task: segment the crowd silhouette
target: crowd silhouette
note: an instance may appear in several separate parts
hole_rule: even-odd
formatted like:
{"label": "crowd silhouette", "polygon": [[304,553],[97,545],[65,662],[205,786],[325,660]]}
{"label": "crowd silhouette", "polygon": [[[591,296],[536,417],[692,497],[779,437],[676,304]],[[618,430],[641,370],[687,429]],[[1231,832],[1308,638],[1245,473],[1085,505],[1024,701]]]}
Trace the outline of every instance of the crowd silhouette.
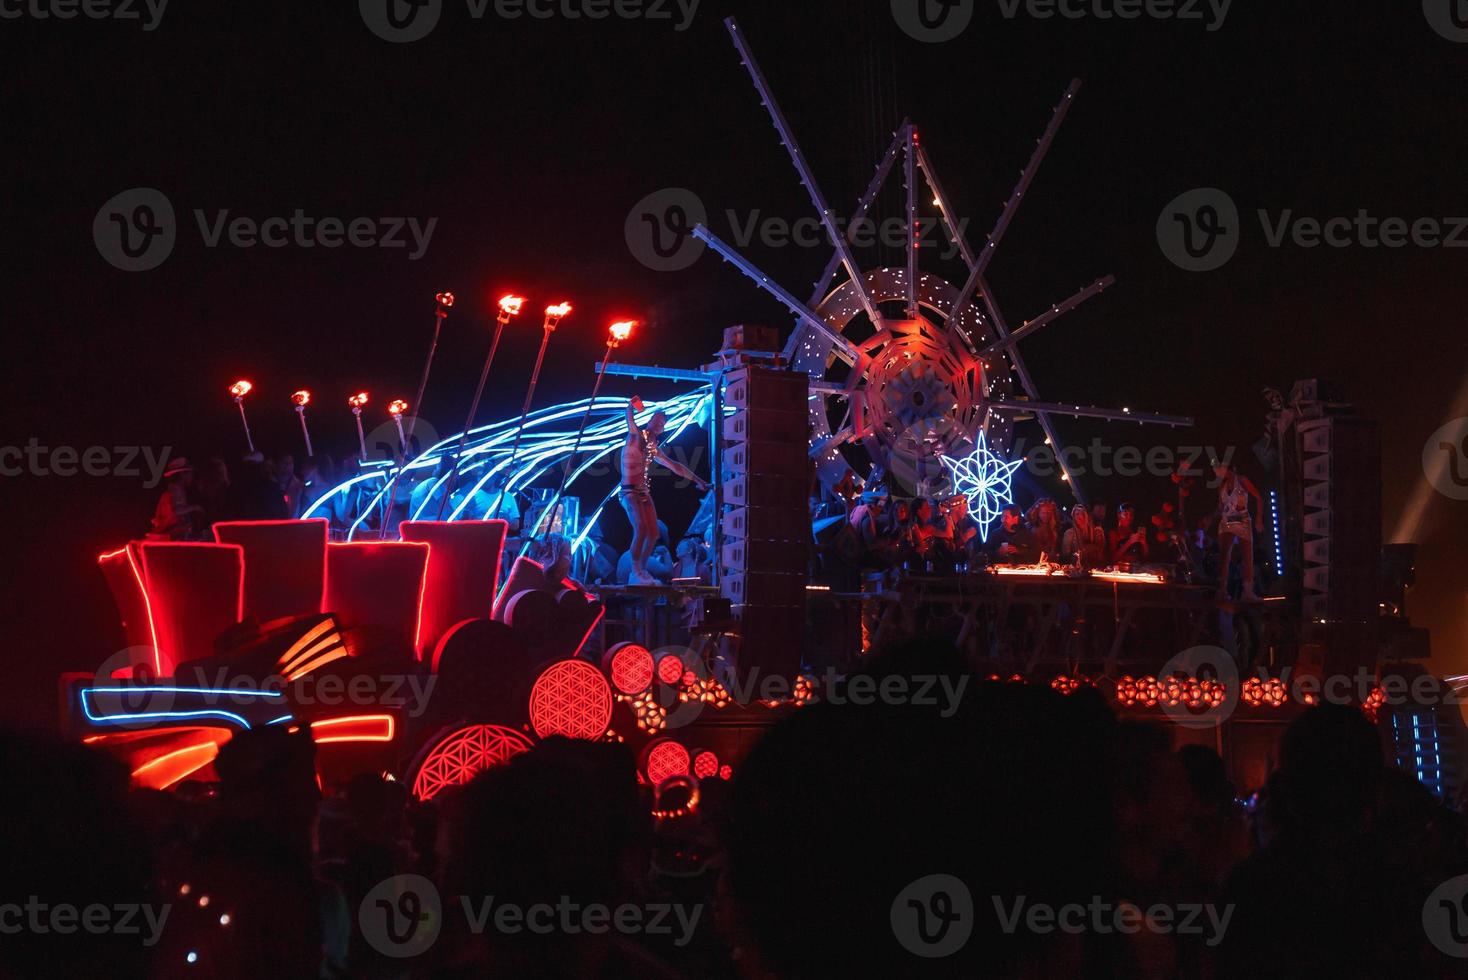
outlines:
{"label": "crowd silhouette", "polygon": [[[157,941],[119,932],[7,930],[0,944],[0,977],[731,978],[950,976],[1006,978],[1443,978],[1462,975],[1462,964],[1436,949],[1422,924],[1424,900],[1441,882],[1468,871],[1463,816],[1384,760],[1379,733],[1357,708],[1326,705],[1308,709],[1289,725],[1267,786],[1233,787],[1220,756],[1194,738],[1178,750],[1167,725],[1120,721],[1093,688],[1067,696],[1037,685],[979,682],[952,650],[928,639],[880,650],[863,668],[876,677],[968,679],[956,711],[902,703],[818,703],[793,711],[761,736],[728,782],[713,777],[680,806],[643,783],[628,745],[551,739],[425,804],[379,773],[320,787],[310,737],[274,727],[240,733],[220,749],[216,783],[188,782],[167,793],[129,789],[126,772],[98,750],[16,732],[0,737],[9,816],[0,846],[4,903],[169,907]],[[405,874],[431,881],[440,897],[434,942],[408,959],[392,955],[364,931],[374,888]],[[475,917],[475,901],[527,907],[678,908],[688,929],[507,930]],[[1135,909],[1142,927],[1122,931],[1087,910],[1084,929],[1045,928],[1032,909]],[[953,930],[962,941],[943,956],[926,955]],[[1209,908],[1190,931],[1181,912]],[[1176,911],[1172,929],[1156,921],[1157,909]],[[923,891],[931,880],[963,883]]]}

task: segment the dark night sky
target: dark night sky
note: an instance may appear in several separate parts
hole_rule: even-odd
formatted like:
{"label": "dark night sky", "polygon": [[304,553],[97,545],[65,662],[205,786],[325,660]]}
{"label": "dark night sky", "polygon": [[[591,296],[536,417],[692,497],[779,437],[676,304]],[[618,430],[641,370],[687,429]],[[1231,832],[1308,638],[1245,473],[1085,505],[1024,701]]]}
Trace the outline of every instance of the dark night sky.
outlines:
{"label": "dark night sky", "polygon": [[[438,289],[459,293],[425,412],[444,431],[462,418],[486,343],[492,298],[513,287],[539,306],[566,295],[578,306],[552,347],[540,403],[584,394],[606,321],[621,314],[648,322],[628,358],[688,367],[708,358],[726,324],[791,322],[780,307],[710,255],[680,273],[654,273],[629,254],[622,226],[642,196],[672,185],[696,191],[723,235],[726,209],[797,219],[811,210],[726,37],[721,17],[738,15],[835,209],[847,214],[897,122],[911,115],[976,241],[988,229],[1068,80],[1087,83],[989,275],[1007,314],[1017,323],[1108,272],[1119,284],[1023,346],[1044,396],[1195,415],[1196,430],[1178,431],[1061,424],[1066,438],[1148,445],[1237,445],[1246,464],[1263,415],[1258,390],[1313,376],[1336,378],[1364,413],[1383,420],[1385,532],[1389,540],[1421,476],[1426,437],[1449,418],[1467,367],[1468,252],[1450,249],[1268,248],[1254,211],[1416,218],[1466,215],[1468,47],[1439,37],[1415,2],[1236,4],[1217,32],[1196,21],[1003,18],[998,0],[983,0],[961,39],[922,44],[897,29],[887,1],[702,3],[685,32],[668,22],[470,19],[463,0],[448,0],[435,32],[420,42],[393,46],[368,32],[354,4],[173,3],[154,32],[118,21],[0,20],[4,113],[4,445],[168,446],[194,457],[241,447],[225,386],[241,375],[260,386],[252,417],[264,446],[296,448],[288,391],[310,385],[324,403],[312,417],[318,439],[345,450],[353,436],[343,399],[353,389],[412,395]],[[154,495],[134,479],[20,476],[0,479],[8,524],[4,626],[18,682],[7,686],[5,717],[49,723],[57,671],[91,668],[122,643],[94,556],[144,528]],[[438,218],[426,256],[409,262],[404,250],[203,247],[193,209],[236,214]],[[1424,521],[1414,619],[1433,627],[1438,671],[1468,672],[1468,575],[1461,560],[1468,505],[1433,494]],[[1181,192],[1209,185],[1227,190],[1246,217],[1239,253],[1221,271],[1185,273],[1161,254],[1153,230],[1163,206]],[[92,242],[92,217],[113,194],[139,185],[163,190],[181,217],[179,244],[159,269],[127,274],[104,263]],[[485,418],[515,412],[539,335],[530,316],[501,352]],[[804,295],[828,251],[750,246],[749,257]],[[1150,502],[1160,495],[1151,484],[1097,491]],[[897,262],[897,252],[871,250],[863,263]]]}

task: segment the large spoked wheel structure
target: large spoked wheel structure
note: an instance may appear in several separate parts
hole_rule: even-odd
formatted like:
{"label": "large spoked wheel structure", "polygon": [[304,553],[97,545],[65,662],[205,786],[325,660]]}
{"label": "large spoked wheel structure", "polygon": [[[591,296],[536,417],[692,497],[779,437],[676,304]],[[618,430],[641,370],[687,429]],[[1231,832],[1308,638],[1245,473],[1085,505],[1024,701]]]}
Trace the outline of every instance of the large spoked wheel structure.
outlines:
{"label": "large spoked wheel structure", "polygon": [[[852,216],[852,223],[865,221],[900,156],[903,160],[907,234],[906,267],[862,270],[737,22],[725,21],[735,45],[835,251],[809,299],[802,301],[701,224],[692,233],[773,296],[797,318],[796,329],[784,352],[793,367],[812,378],[811,449],[822,482],[830,488],[851,473],[877,468],[891,475],[896,485],[923,492],[945,470],[938,460],[954,460],[980,444],[1003,457],[1012,447],[1014,424],[1021,413],[1034,415],[1050,444],[1061,446],[1052,419],[1058,415],[1174,425],[1191,425],[1187,418],[1043,401],[1016,344],[1110,286],[1113,277],[1100,278],[1017,328],[1009,326],[986,277],[987,269],[1081,85],[1075,80],[1066,90],[1018,183],[980,250],[970,246],[914,125],[903,121]],[[919,169],[945,228],[969,271],[962,286],[920,271]],[[1064,456],[1059,464],[1078,501],[1083,497]]]}
{"label": "large spoked wheel structure", "polygon": [[990,445],[1009,447],[1013,426],[1011,416],[988,417],[986,405],[995,395],[1009,396],[1012,385],[1007,370],[993,377],[971,348],[972,339],[983,340],[986,327],[976,306],[969,304],[955,311],[960,289],[935,276],[920,275],[916,290],[918,317],[907,318],[908,291],[905,270],[882,267],[863,276],[865,290],[883,317],[876,328],[864,317],[856,283],[850,280],[832,291],[816,309],[833,331],[853,340],[860,357],[849,363],[828,338],[808,335],[792,354],[792,368],[811,374],[814,387],[827,395],[811,401],[810,424],[818,471],[828,486],[837,483],[853,465],[844,447],[860,445],[873,465],[887,470],[902,484],[914,489],[942,473],[933,456],[961,456],[987,421]]}

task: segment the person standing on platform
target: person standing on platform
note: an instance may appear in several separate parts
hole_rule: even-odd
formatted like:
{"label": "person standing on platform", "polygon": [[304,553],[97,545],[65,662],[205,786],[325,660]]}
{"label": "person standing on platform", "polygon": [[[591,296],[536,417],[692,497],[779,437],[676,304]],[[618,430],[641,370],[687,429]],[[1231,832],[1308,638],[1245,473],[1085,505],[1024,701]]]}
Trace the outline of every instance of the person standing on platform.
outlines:
{"label": "person standing on platform", "polygon": [[[1219,578],[1218,599],[1226,599],[1235,541],[1239,544],[1243,585],[1241,602],[1260,602],[1254,587],[1253,533],[1264,533],[1262,497],[1253,483],[1239,473],[1230,464],[1214,460],[1213,467],[1215,476],[1220,480],[1218,513]],[[1255,502],[1251,519],[1250,498]]]}
{"label": "person standing on platform", "polygon": [[627,406],[628,432],[622,455],[622,475],[619,496],[633,529],[633,541],[629,552],[631,566],[628,585],[658,585],[658,580],[647,570],[647,562],[658,542],[659,530],[656,509],[651,496],[651,467],[654,462],[660,463],[679,476],[694,483],[704,492],[710,485],[683,465],[669,458],[662,450],[660,442],[667,420],[663,412],[654,413],[646,428],[638,427],[636,413],[643,410],[645,404],[635,395]]}

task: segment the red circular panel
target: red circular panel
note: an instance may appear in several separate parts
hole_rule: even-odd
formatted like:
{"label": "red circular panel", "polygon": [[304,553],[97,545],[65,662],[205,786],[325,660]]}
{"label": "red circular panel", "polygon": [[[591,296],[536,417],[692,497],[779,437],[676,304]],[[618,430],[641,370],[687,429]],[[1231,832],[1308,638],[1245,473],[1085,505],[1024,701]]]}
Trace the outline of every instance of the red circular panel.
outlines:
{"label": "red circular panel", "polygon": [[472,725],[455,730],[438,742],[425,756],[413,781],[413,794],[420,800],[429,800],[445,787],[463,785],[479,773],[531,748],[533,744],[520,731],[497,725]]}
{"label": "red circular panel", "polygon": [[663,683],[669,685],[677,685],[683,678],[685,670],[681,659],[675,655],[667,654],[657,661],[657,671],[658,679]]}
{"label": "red circular panel", "polygon": [[649,782],[656,787],[669,777],[681,775],[686,776],[690,770],[690,758],[687,749],[678,742],[664,738],[654,742],[645,750],[645,766]]}
{"label": "red circular panel", "polygon": [[566,660],[552,664],[537,678],[532,688],[529,704],[530,721],[535,732],[541,738],[556,735],[592,740],[600,739],[606,734],[612,715],[612,691],[604,675],[591,663],[580,660]]}
{"label": "red circular panel", "polygon": [[700,779],[713,777],[718,774],[720,767],[719,759],[713,751],[703,750],[694,755],[692,763],[693,774]]}
{"label": "red circular panel", "polygon": [[647,690],[652,684],[655,669],[653,656],[647,648],[633,643],[620,643],[608,649],[603,659],[603,667],[610,675],[613,686],[617,692],[630,696],[639,694]]}

